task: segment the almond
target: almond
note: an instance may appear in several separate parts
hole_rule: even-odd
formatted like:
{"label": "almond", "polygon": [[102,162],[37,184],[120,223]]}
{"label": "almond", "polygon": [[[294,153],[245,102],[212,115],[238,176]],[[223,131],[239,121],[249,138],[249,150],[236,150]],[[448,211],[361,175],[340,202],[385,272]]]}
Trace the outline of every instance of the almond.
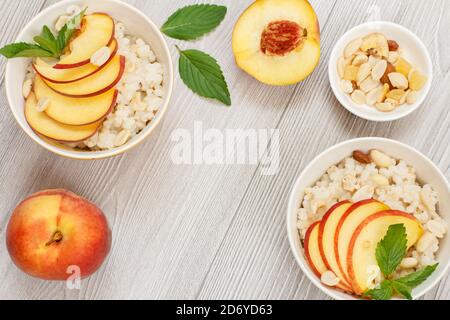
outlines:
{"label": "almond", "polygon": [[417,96],[417,92],[412,90],[408,92],[406,96],[406,100],[407,104],[414,104],[416,103],[418,98]]}
{"label": "almond", "polygon": [[36,110],[39,112],[44,112],[46,110],[50,103],[50,99],[46,97],[42,97],[44,98],[39,99],[38,103],[36,105]]}
{"label": "almond", "polygon": [[408,80],[402,73],[397,72],[393,72],[388,74],[388,79],[389,77],[390,82],[395,88],[402,89],[407,89],[409,85]]}
{"label": "almond", "polygon": [[388,42],[389,51],[397,51],[399,47],[398,43],[396,41],[392,40],[388,40],[387,42]]}
{"label": "almond", "polygon": [[381,78],[380,80],[383,84],[387,83],[390,87],[392,86],[389,79],[388,74],[389,74],[396,71],[396,69],[393,64],[389,63],[388,63],[384,74]]}
{"label": "almond", "polygon": [[355,52],[357,52],[362,44],[362,40],[363,39],[359,38],[352,41],[348,44],[344,50],[344,57],[347,58],[351,57]]}
{"label": "almond", "polygon": [[385,60],[381,60],[375,64],[371,72],[372,79],[378,81],[379,81],[384,74],[386,70],[387,66],[387,61]]}
{"label": "almond", "polygon": [[24,81],[22,89],[22,93],[24,98],[28,98],[29,94],[30,95],[33,83],[32,79],[28,79]]}
{"label": "almond", "polygon": [[91,57],[90,62],[95,66],[101,66],[105,64],[107,62],[111,55],[110,49],[106,46],[104,46],[95,52]]}
{"label": "almond", "polygon": [[351,94],[354,90],[352,82],[348,80],[342,79],[341,79],[340,84],[341,90],[345,93]]}
{"label": "almond", "polygon": [[368,62],[368,57],[364,54],[359,54],[353,59],[352,64],[352,65],[357,66],[359,66],[367,62]]}
{"label": "almond", "polygon": [[372,162],[372,161],[369,155],[360,150],[357,150],[353,151],[352,157],[357,161],[363,164],[368,164]]}
{"label": "almond", "polygon": [[370,75],[372,67],[369,63],[363,63],[359,68],[356,79],[357,82],[360,83],[363,81]]}
{"label": "almond", "polygon": [[357,105],[362,105],[366,103],[366,97],[363,91],[359,90],[355,90],[351,95],[351,97],[354,103],[359,104]]}

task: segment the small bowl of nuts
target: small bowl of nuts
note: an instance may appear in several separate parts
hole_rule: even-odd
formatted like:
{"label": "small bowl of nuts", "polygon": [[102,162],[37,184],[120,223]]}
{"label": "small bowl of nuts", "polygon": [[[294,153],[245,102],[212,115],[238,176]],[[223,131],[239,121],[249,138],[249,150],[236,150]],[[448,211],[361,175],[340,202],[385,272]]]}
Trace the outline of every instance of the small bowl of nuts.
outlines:
{"label": "small bowl of nuts", "polygon": [[347,110],[364,119],[375,121],[393,121],[404,117],[416,110],[424,101],[431,87],[433,70],[430,55],[422,41],[414,34],[404,27],[390,22],[377,21],[365,23],[355,27],[344,34],[338,41],[331,54],[329,62],[329,80],[334,93],[338,100]]}

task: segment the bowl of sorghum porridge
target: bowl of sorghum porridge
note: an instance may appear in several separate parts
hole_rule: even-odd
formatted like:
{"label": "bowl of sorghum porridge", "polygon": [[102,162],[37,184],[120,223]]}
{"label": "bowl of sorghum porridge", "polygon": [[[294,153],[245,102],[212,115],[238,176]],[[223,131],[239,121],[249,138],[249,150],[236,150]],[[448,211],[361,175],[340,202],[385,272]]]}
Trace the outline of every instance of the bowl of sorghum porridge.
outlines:
{"label": "bowl of sorghum porridge", "polygon": [[41,146],[59,155],[77,159],[98,159],[112,156],[125,152],[140,143],[154,130],[165,114],[171,96],[173,84],[173,70],[171,56],[165,40],[159,30],[148,17],[133,7],[117,0],[89,1],[68,0],[60,2],[46,9],[35,17],[21,32],[15,42],[31,42],[45,25],[55,36],[71,26],[74,30],[61,56],[55,57],[37,57],[9,59],[6,70],[6,89],[11,110],[22,129]]}
{"label": "bowl of sorghum porridge", "polygon": [[[295,183],[289,201],[287,215],[288,236],[293,253],[302,270],[315,285],[328,295],[336,299],[351,299],[364,297],[364,293],[378,290],[382,281],[394,281],[433,266],[437,266],[427,279],[412,289],[412,298],[419,298],[435,285],[445,274],[449,267],[450,255],[450,242],[447,234],[450,221],[450,187],[446,177],[431,161],[415,149],[396,141],[383,138],[358,138],[335,145],[316,157],[303,171]],[[408,241],[405,253],[398,265],[387,278],[377,265],[380,242],[387,235],[386,229],[394,224],[405,226]],[[392,298],[397,298],[395,291]]]}

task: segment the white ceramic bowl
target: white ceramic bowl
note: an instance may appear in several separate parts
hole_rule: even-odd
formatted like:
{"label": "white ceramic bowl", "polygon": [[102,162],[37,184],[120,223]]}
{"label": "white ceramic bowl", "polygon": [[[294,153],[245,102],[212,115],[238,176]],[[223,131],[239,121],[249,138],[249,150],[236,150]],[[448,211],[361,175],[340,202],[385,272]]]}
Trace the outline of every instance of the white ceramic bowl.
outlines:
{"label": "white ceramic bowl", "polygon": [[158,59],[164,65],[164,89],[165,93],[163,105],[155,117],[147,127],[123,146],[111,150],[99,151],[77,151],[42,138],[31,129],[24,116],[24,100],[22,94],[22,86],[30,59],[21,58],[8,60],[6,71],[6,92],[11,110],[18,123],[25,133],[41,146],[59,155],[76,159],[100,159],[120,154],[132,148],[149,136],[159,123],[167,110],[173,87],[173,67],[170,52],[163,36],[156,25],[145,15],[132,6],[117,0],[66,0],[57,3],[44,10],[28,23],[19,35],[16,40],[31,42],[33,37],[41,32],[43,25],[53,26],[57,18],[64,13],[69,6],[76,5],[81,7],[88,6],[89,12],[104,12],[109,14],[114,18],[124,23],[129,33],[140,37],[150,44]]}
{"label": "white ceramic bowl", "polygon": [[[357,26],[346,32],[338,41],[334,47],[330,56],[329,63],[329,80],[333,91],[336,97],[345,108],[352,113],[366,120],[379,121],[393,121],[405,117],[417,109],[424,101],[431,87],[433,71],[432,62],[428,51],[422,41],[413,33],[404,27],[395,23],[380,21],[368,22]],[[374,32],[378,32],[383,34],[389,39],[397,41],[404,52],[404,57],[415,67],[422,73],[428,77],[426,84],[418,93],[418,99],[416,103],[411,105],[405,104],[397,108],[391,112],[384,112],[378,111],[375,107],[367,105],[358,105],[353,102],[349,95],[342,91],[339,84],[340,78],[337,71],[337,63],[338,59],[343,53],[344,49],[348,43],[355,39],[369,34]]]}
{"label": "white ceramic bowl", "polygon": [[[355,299],[355,297],[333,289],[322,284],[320,280],[312,271],[305,257],[296,225],[297,221],[297,212],[304,194],[305,188],[314,184],[325,172],[330,166],[338,163],[346,157],[350,156],[354,150],[368,151],[372,149],[378,149],[397,159],[402,159],[415,168],[419,181],[430,184],[439,194],[438,212],[445,221],[450,224],[450,185],[446,178],[430,160],[418,151],[402,143],[390,139],[369,137],[350,140],[340,143],[328,149],[315,158],[303,171],[295,183],[290,195],[287,212],[287,230],[291,249],[302,270],[315,285],[330,297],[341,300],[346,299]],[[440,240],[440,247],[437,256],[439,266],[433,274],[423,283],[413,290],[413,297],[417,299],[433,287],[444,276],[450,265],[450,235],[446,234],[444,238]]]}

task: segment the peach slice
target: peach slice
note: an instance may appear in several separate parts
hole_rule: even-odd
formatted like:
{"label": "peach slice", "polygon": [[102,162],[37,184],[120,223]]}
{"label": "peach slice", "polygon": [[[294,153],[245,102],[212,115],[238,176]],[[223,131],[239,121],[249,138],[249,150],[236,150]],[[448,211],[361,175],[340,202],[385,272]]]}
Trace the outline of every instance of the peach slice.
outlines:
{"label": "peach slice", "polygon": [[347,259],[349,277],[353,288],[356,294],[360,295],[368,289],[369,281],[367,271],[369,266],[377,265],[376,257],[375,253],[377,245],[385,235],[390,225],[401,224],[405,226],[407,237],[407,248],[410,248],[423,235],[423,229],[419,221],[412,215],[400,211],[388,210],[379,212],[368,217],[361,222],[356,229],[353,234],[350,241]]}
{"label": "peach slice", "polygon": [[341,218],[346,211],[352,204],[348,201],[341,201],[330,208],[323,217],[319,227],[319,247],[322,258],[328,270],[331,270],[340,279],[340,283],[350,291],[351,286],[349,282],[347,282],[346,278],[340,270],[339,265],[336,258],[334,241],[334,237],[336,230],[336,228]]}
{"label": "peach slice", "polygon": [[[312,224],[308,229],[305,235],[304,244],[305,255],[308,262],[312,270],[318,278],[321,278],[321,275],[328,270],[322,258],[319,247],[319,231],[320,221],[319,221]],[[342,290],[342,291],[351,293],[350,287],[342,285],[343,284],[339,283],[335,287]]]}
{"label": "peach slice", "polygon": [[92,124],[81,126],[72,126],[63,124],[56,121],[47,116],[46,112],[40,112],[36,110],[37,101],[34,93],[31,93],[26,101],[25,108],[25,116],[28,123],[33,130],[39,134],[52,140],[63,142],[79,142],[87,139],[95,133],[99,128],[102,122],[103,121],[96,122]]}
{"label": "peach slice", "polygon": [[116,54],[118,49],[118,45],[117,40],[114,39],[109,46],[111,54],[109,59],[101,66],[96,66],[90,63],[84,65],[79,67],[66,69],[56,69],[39,59],[37,61],[33,66],[34,70],[44,79],[50,82],[55,83],[68,83],[76,81],[81,80],[101,70]]}
{"label": "peach slice", "polygon": [[328,270],[324,262],[320,253],[318,239],[320,221],[319,221],[312,224],[307,230],[305,235],[304,244],[305,255],[308,262],[312,270],[316,275],[316,276],[320,278],[322,274]]}
{"label": "peach slice", "polygon": [[48,98],[50,101],[49,105],[45,111],[48,116],[53,119],[64,124],[73,125],[85,125],[93,123],[105,117],[115,106],[118,93],[116,89],[111,89],[103,94],[88,98],[73,98],[61,95],[49,88],[39,76],[36,76],[34,86],[34,91],[36,98],[38,101],[43,98]]}
{"label": "peach slice", "polygon": [[341,274],[345,277],[346,281],[350,284],[350,278],[348,272],[347,258],[350,241],[352,236],[357,228],[364,219],[378,212],[391,209],[386,205],[376,200],[372,199],[367,199],[355,203],[347,209],[340,219],[336,227],[336,231],[334,235],[334,242],[335,248],[334,250]]}
{"label": "peach slice", "polygon": [[305,0],[258,0],[248,7],[240,17],[235,26],[232,38],[232,47],[237,65],[246,72],[263,83],[273,85],[287,85],[296,83],[304,79],[313,72],[319,61],[320,55],[320,30],[317,17],[311,5]]}
{"label": "peach slice", "polygon": [[82,22],[80,34],[69,43],[70,53],[61,59],[58,64],[57,63],[53,68],[60,69],[75,68],[90,63],[90,59],[93,54],[102,47],[107,46],[112,42],[114,38],[115,27],[114,20],[109,15],[102,13],[96,13],[85,16]]}
{"label": "peach slice", "polygon": [[92,97],[104,93],[112,88],[120,81],[125,69],[125,57],[123,56],[116,55],[109,63],[98,72],[97,72],[92,75],[81,80],[68,83],[54,83],[44,80],[49,87],[60,94],[72,97]]}

